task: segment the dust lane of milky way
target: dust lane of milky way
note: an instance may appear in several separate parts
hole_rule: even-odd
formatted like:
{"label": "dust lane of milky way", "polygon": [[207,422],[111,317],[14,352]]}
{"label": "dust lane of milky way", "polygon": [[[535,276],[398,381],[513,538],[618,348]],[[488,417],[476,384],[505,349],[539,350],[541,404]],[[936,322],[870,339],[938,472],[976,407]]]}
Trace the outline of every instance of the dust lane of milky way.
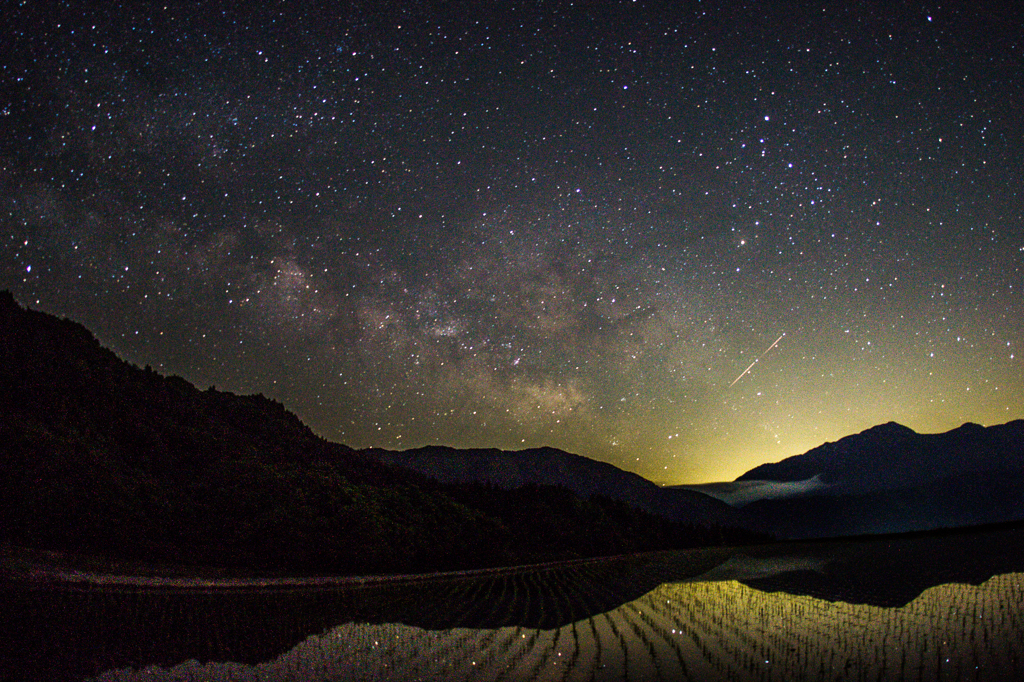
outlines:
{"label": "dust lane of milky way", "polygon": [[[0,283],[24,304],[81,321],[124,358],[207,386],[278,398],[323,436],[357,447],[405,448],[429,443],[510,448],[550,445],[607,461],[665,484],[721,480],[885,421],[897,421],[923,432],[1024,417],[1024,378],[1020,358],[1024,248],[1024,131],[1015,104],[1023,101],[1020,17],[1002,4],[809,7],[638,1],[569,7],[566,3],[290,3],[240,7],[229,3],[11,3],[0,58]],[[784,328],[786,336],[761,363],[752,356]]]}

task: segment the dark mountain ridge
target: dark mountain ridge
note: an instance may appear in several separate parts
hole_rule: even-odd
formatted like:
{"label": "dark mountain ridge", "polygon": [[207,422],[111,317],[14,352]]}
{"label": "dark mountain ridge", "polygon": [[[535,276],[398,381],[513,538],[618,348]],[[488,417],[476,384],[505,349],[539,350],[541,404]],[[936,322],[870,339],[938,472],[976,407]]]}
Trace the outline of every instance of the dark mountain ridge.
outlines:
{"label": "dark mountain ridge", "polygon": [[879,533],[893,533],[1005,522],[1024,519],[1024,419],[987,427],[969,423],[945,433],[921,434],[891,421],[776,463],[761,465],[740,476],[736,481],[765,481],[789,483],[817,478],[823,485],[779,499],[762,499],[745,506],[744,510],[762,520],[772,532],[784,537],[820,537]]}
{"label": "dark mountain ridge", "polygon": [[10,293],[0,291],[0,542],[39,548],[106,554],[115,557],[292,572],[368,573],[415,572],[502,565],[697,545],[721,539],[723,531],[673,521],[602,496],[580,497],[566,488],[535,483],[511,490],[475,483],[447,484],[320,438],[280,404],[261,395],[241,396],[212,389],[201,391],[180,377],[165,377],[122,361],[78,323],[19,307]]}
{"label": "dark mountain ridge", "polygon": [[553,485],[565,488],[582,497],[601,496],[620,501],[653,514],[665,516],[673,520],[710,525],[742,526],[750,522],[741,513],[720,501],[692,491],[660,487],[636,474],[622,470],[612,465],[552,448],[539,448],[510,452],[493,449],[457,449],[440,446],[429,446],[405,451],[370,449],[362,452],[382,462],[411,469],[446,483],[484,483],[506,489],[511,489],[527,484]]}
{"label": "dark mountain ridge", "polygon": [[[180,377],[165,377],[122,361],[77,323],[19,307],[9,292],[0,297],[0,542],[138,558],[272,570],[345,573],[408,572],[502,565],[753,539],[750,528],[785,537],[823,537],[952,527],[1024,519],[1024,420],[987,428],[970,423],[944,434],[920,434],[894,423],[884,424],[776,463],[759,466],[739,478],[738,482],[768,481],[765,491],[787,486],[784,498],[755,500],[739,510],[699,492],[661,487],[614,466],[550,448],[507,452],[491,449],[463,450],[434,446],[401,452],[372,449],[361,452],[321,439],[279,403],[259,395],[240,396],[210,388],[202,392]],[[816,486],[791,485],[811,479]]]}
{"label": "dark mountain ridge", "polygon": [[1005,424],[985,427],[970,422],[945,433],[919,434],[907,427],[890,422],[818,447],[804,454],[791,457],[777,463],[760,465],[740,476],[736,481],[765,480],[792,482],[806,480],[817,476],[836,493],[862,493],[922,484],[960,474],[990,472],[1017,472],[1024,468],[1024,420],[1016,420]]}

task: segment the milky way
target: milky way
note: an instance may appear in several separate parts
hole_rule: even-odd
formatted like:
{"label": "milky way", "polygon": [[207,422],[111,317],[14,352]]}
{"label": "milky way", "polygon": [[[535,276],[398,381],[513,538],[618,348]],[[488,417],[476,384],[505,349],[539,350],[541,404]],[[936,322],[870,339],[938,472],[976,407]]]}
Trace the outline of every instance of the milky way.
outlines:
{"label": "milky way", "polygon": [[239,9],[216,3],[12,3],[0,55],[0,284],[26,305],[81,321],[126,359],[207,386],[280,399],[322,436],[354,446],[405,448],[431,443],[510,448],[552,445],[616,464],[663,483],[720,480],[890,419],[924,432],[1024,417],[1024,291],[1024,125],[1020,17],[983,2],[964,10],[899,3],[829,5],[649,2],[583,3],[265,3]]}

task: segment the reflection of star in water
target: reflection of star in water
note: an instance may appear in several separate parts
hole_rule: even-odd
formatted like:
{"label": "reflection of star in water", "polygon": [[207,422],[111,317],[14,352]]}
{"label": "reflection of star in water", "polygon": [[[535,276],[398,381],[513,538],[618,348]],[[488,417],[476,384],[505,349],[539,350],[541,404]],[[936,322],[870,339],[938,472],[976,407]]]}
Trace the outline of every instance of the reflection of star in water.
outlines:
{"label": "reflection of star in water", "polygon": [[[297,669],[311,680],[347,678],[476,680],[493,678],[536,679],[540,660],[560,679],[748,679],[753,665],[770,679],[802,679],[841,660],[850,668],[884,678],[898,669],[925,679],[975,678],[979,670],[994,673],[992,679],[1014,678],[1019,648],[1020,573],[1001,573],[976,586],[957,582],[919,589],[913,575],[907,587],[894,589],[899,607],[878,606],[877,578],[868,594],[860,593],[860,575],[833,594],[821,572],[824,560],[811,556],[734,557],[701,576],[671,564],[672,557],[660,553],[657,566],[617,559],[589,564],[582,573],[576,568],[433,581],[428,587],[365,584],[355,602],[381,604],[375,617],[389,622],[357,622],[343,612],[342,624],[306,636],[291,649],[256,665],[190,660],[173,666],[101,671],[98,680],[238,679],[242,680],[291,679]],[[208,623],[203,637],[257,652],[277,642],[256,640],[236,641],[239,633],[219,622]],[[810,583],[821,597],[786,593],[800,583],[800,576],[815,576]],[[709,563],[707,557],[699,553],[676,557],[689,564]],[[783,581],[784,589],[757,589],[746,583]],[[474,591],[491,597],[487,604],[464,601]],[[626,603],[609,595],[628,595],[646,592]],[[736,623],[744,623],[742,640],[738,639]],[[708,642],[732,642],[731,646],[707,646]],[[600,652],[615,651],[621,655],[604,657]],[[875,566],[860,562],[864,572]]]}

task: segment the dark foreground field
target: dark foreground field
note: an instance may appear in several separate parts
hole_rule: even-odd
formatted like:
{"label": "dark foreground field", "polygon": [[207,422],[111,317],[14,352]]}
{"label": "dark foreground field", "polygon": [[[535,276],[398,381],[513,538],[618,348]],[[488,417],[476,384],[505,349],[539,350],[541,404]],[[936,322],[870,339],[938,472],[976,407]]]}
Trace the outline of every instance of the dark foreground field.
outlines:
{"label": "dark foreground field", "polygon": [[1024,667],[1024,527],[1007,526],[967,532],[650,553],[603,559],[461,573],[357,578],[290,578],[285,576],[185,575],[169,566],[89,566],[86,558],[8,552],[5,560],[3,648],[2,679],[286,679],[303,669],[303,679],[548,679],[653,678],[816,679],[821,673],[841,679],[910,677],[958,679],[999,679]]}

